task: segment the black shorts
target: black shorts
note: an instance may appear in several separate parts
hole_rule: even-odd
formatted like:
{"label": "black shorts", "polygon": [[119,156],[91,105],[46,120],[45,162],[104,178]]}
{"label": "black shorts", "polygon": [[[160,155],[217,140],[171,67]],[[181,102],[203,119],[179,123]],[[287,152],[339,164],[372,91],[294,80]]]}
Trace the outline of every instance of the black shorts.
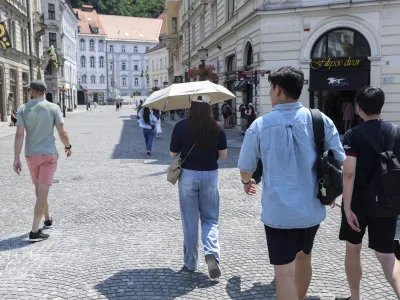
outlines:
{"label": "black shorts", "polygon": [[351,229],[347,222],[343,206],[342,207],[342,218],[339,239],[355,245],[361,244],[361,242],[368,226],[369,248],[381,253],[393,253],[394,249],[393,245],[396,232],[397,222],[397,216],[388,218],[372,218],[368,217],[365,209],[360,208],[360,206],[352,204],[352,208],[357,217],[361,231],[357,232]]}
{"label": "black shorts", "polygon": [[269,254],[270,264],[275,265],[285,265],[294,261],[297,254],[301,251],[308,255],[311,253],[313,246],[315,237],[319,228],[319,224],[313,227],[298,229],[276,229],[265,225],[265,229]]}

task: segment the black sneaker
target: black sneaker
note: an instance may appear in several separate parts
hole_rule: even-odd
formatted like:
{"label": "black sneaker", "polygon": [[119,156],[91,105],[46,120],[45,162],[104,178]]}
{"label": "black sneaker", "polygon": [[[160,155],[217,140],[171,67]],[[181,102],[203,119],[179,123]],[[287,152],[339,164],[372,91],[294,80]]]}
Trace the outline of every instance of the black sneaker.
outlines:
{"label": "black sneaker", "polygon": [[30,231],[29,238],[29,242],[36,242],[44,240],[49,238],[49,236],[48,234],[44,234],[40,228],[37,233],[31,232]]}
{"label": "black sneaker", "polygon": [[221,276],[221,272],[219,266],[219,265],[214,255],[210,254],[205,256],[205,259],[208,266],[209,275],[211,279],[215,279],[220,277]]}
{"label": "black sneaker", "polygon": [[47,228],[52,228],[53,226],[53,220],[51,219],[47,220],[45,220],[44,223],[44,227]]}

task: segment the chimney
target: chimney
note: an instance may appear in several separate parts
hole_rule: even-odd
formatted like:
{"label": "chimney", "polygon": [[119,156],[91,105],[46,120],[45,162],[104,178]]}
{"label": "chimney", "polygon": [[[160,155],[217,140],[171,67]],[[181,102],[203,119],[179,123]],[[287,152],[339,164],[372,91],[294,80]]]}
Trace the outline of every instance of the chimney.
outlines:
{"label": "chimney", "polygon": [[93,6],[91,5],[82,5],[82,11],[86,11],[91,12],[93,11]]}

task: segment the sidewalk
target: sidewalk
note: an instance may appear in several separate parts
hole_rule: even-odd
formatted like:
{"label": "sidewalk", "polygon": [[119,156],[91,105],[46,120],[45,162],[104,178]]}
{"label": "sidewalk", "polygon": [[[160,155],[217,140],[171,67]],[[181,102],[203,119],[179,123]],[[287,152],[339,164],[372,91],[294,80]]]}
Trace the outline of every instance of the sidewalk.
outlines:
{"label": "sidewalk", "polygon": [[11,126],[10,127],[8,122],[0,122],[0,139],[3,138],[10,136],[15,134],[16,130],[16,126]]}
{"label": "sidewalk", "polygon": [[[232,128],[234,129],[225,129],[227,140],[228,148],[239,149],[241,149],[242,144],[243,140],[243,137],[240,132],[237,128]],[[175,126],[175,124],[183,119],[178,118],[174,120],[170,120],[168,116],[164,121],[163,124],[167,124],[173,127]]]}

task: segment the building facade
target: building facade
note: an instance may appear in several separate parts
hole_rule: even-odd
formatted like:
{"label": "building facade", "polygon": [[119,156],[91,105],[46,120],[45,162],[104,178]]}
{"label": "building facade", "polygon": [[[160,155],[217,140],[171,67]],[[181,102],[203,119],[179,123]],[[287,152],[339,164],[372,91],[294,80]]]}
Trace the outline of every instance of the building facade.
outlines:
{"label": "building facade", "polygon": [[[354,98],[354,94],[360,87],[369,84],[381,87],[387,95],[383,116],[389,121],[400,122],[400,103],[397,98],[400,91],[400,13],[400,1],[376,1],[362,0],[342,1],[314,0],[292,1],[270,0],[183,1],[167,1],[166,6],[174,3],[175,11],[170,17],[167,6],[167,29],[169,21],[172,27],[172,18],[177,18],[179,27],[175,40],[182,40],[179,46],[174,48],[176,55],[182,53],[182,66],[185,72],[193,66],[200,65],[198,51],[202,47],[208,49],[208,56],[206,64],[213,65],[218,75],[218,81],[236,93],[237,98],[232,104],[237,110],[241,103],[254,103],[259,116],[272,110],[269,94],[268,71],[288,65],[302,69],[305,75],[305,85],[300,100],[306,107],[318,107],[331,117],[342,133],[341,110],[344,104]],[[354,124],[360,121],[355,119]]]}
{"label": "building facade", "polygon": [[108,97],[129,96],[146,96],[149,94],[147,73],[149,70],[149,62],[147,52],[159,43],[159,37],[163,21],[158,19],[127,17],[108,15],[99,15],[100,20],[107,36],[106,56],[107,62],[107,77]]}
{"label": "building facade", "polygon": [[[68,110],[72,110],[77,107],[77,38],[78,20],[75,13],[70,5],[68,0],[42,0],[42,9],[44,13],[44,19],[47,27],[43,46],[45,78],[48,89],[46,95],[46,99],[51,102],[58,103]],[[48,49],[53,46],[57,54],[59,66],[57,67],[50,59]]]}
{"label": "building facade", "polygon": [[78,95],[78,104],[85,104],[88,100],[92,102],[101,102],[106,99],[107,87],[107,74],[106,70],[107,66],[106,59],[106,35],[97,13],[91,5],[83,5],[82,9],[75,9],[78,19],[78,36],[77,47],[78,51],[77,58]]}
{"label": "building facade", "polygon": [[169,78],[168,70],[169,64],[169,58],[168,60],[169,53],[166,47],[165,38],[166,40],[166,13],[165,11],[157,18],[162,20],[163,22],[159,38],[160,42],[156,46],[152,48],[147,52],[148,56],[149,65],[149,69],[148,73],[149,77],[149,91],[150,93],[156,90],[161,89],[166,87],[170,85]]}
{"label": "building facade", "polygon": [[9,122],[12,110],[16,111],[21,104],[25,103],[30,99],[26,87],[30,80],[38,78],[43,78],[43,72],[42,67],[43,57],[41,51],[41,38],[44,33],[45,26],[43,22],[43,18],[39,1],[21,1],[5,0],[0,2],[0,32],[2,41],[8,40],[0,45],[0,121]]}

